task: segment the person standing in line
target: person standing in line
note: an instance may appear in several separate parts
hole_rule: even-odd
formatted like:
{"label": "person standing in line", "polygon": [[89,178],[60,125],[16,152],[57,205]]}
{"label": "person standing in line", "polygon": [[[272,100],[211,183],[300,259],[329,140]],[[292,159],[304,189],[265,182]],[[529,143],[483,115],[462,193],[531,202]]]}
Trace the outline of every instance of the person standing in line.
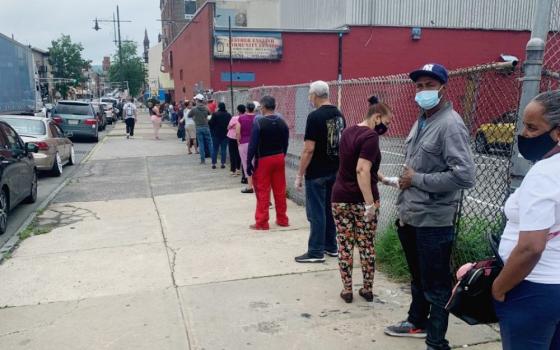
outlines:
{"label": "person standing in line", "polygon": [[241,159],[239,153],[238,144],[236,134],[236,129],[238,122],[239,117],[246,113],[246,106],[241,104],[237,106],[237,110],[238,114],[232,117],[228,125],[228,129],[227,136],[229,144],[230,164],[230,170],[232,176],[239,176],[241,167]]}
{"label": "person standing in line", "polygon": [[130,97],[129,100],[124,106],[125,119],[127,139],[134,136],[134,130],[135,124],[137,120],[137,108],[132,97]]}
{"label": "person standing in line", "polygon": [[149,105],[152,104],[152,107],[149,107],[150,118],[151,120],[154,132],[154,139],[156,140],[160,140],[159,135],[159,131],[161,127],[162,118],[160,113],[159,106],[160,105],[159,101],[155,101],[153,104],[149,102]]}
{"label": "person standing in line", "polygon": [[475,165],[470,148],[469,133],[461,117],[446,98],[446,88],[448,80],[447,70],[440,64],[426,64],[420,69],[409,74],[416,87],[416,101],[422,111],[420,116],[406,139],[406,154],[404,171],[399,180],[400,193],[397,201],[398,211],[397,230],[412,278],[411,285],[412,300],[407,319],[385,329],[385,333],[391,336],[425,338],[428,349],[446,350],[450,349],[446,336],[449,315],[445,306],[451,295],[452,287],[450,263],[452,249],[456,237],[454,227],[456,214],[461,196],[461,191],[473,187],[475,183]]}
{"label": "person standing in line", "polygon": [[184,118],[185,106],[185,102],[181,101],[178,106],[177,119],[178,128],[177,132],[177,136],[180,140],[180,142],[185,142],[186,135]]}
{"label": "person standing in line", "polygon": [[496,313],[499,320],[503,350],[560,350],[560,96],[560,89],[543,93],[535,97],[526,107],[523,117],[524,128],[518,138],[519,153],[525,158],[535,163],[526,175],[520,186],[507,200],[504,209],[507,219],[507,223],[500,241],[499,253],[505,265],[493,283],[492,291]]}
{"label": "person standing in line", "polygon": [[241,190],[241,193],[254,193],[252,178],[247,172],[248,166],[247,155],[248,157],[248,148],[252,132],[253,125],[256,114],[255,113],[257,106],[254,102],[249,102],[246,107],[247,107],[247,113],[239,117],[237,126],[236,127],[236,134],[239,146],[239,151],[244,174],[247,180],[247,186]]}
{"label": "person standing in line", "polygon": [[323,81],[317,81],[310,84],[309,99],[316,110],[310,113],[307,119],[304,141],[304,147],[300,159],[299,169],[295,182],[296,189],[301,190],[303,185],[303,179],[305,174],[305,190],[307,219],[310,223],[310,233],[307,252],[295,258],[297,263],[321,263],[325,261],[324,254],[334,257],[338,257],[338,249],[336,239],[336,230],[331,208],[332,187],[335,181],[339,165],[339,143],[342,132],[346,126],[345,118],[336,106],[332,105],[329,100],[329,85]]}
{"label": "person standing in line", "polygon": [[363,276],[363,287],[359,291],[359,295],[369,302],[373,301],[373,293],[372,289],[375,270],[375,256],[374,243],[378,212],[380,204],[377,173],[381,162],[381,155],[379,143],[379,137],[387,131],[393,117],[392,112],[386,104],[378,102],[370,106],[364,121],[357,125],[348,128],[343,132],[340,142],[340,165],[335,183],[332,192],[332,210],[337,230],[338,255],[340,272],[344,288],[339,296],[349,304],[353,299],[352,277],[354,244],[358,245]]}
{"label": "person standing in line", "polygon": [[252,176],[257,199],[257,203],[255,215],[255,223],[249,227],[254,230],[269,230],[269,209],[271,188],[275,199],[276,219],[276,225],[283,227],[289,226],[289,220],[287,214],[285,163],[285,156],[287,152],[289,140],[289,129],[284,120],[275,114],[276,102],[272,96],[265,96],[260,100],[262,115],[254,120],[247,158],[248,175]]}
{"label": "person standing in line", "polygon": [[184,123],[186,142],[187,140],[187,148],[188,154],[192,154],[192,147],[194,146],[195,151],[198,155],[198,152],[196,138],[196,128],[194,120],[189,115],[192,108],[192,102],[187,100],[185,103],[185,109],[184,107],[182,122]]}
{"label": "person standing in line", "polygon": [[188,117],[193,119],[196,127],[196,135],[197,143],[199,148],[200,156],[200,164],[205,164],[206,153],[212,154],[213,150],[212,143],[210,135],[210,130],[208,125],[208,121],[209,111],[205,104],[205,97],[201,94],[197,94],[194,98],[196,102],[196,106],[189,112]]}
{"label": "person standing in line", "polygon": [[209,122],[209,126],[211,131],[213,141],[212,164],[212,169],[216,169],[218,151],[220,151],[221,165],[221,169],[225,169],[225,165],[227,158],[227,154],[228,140],[227,135],[229,122],[232,118],[231,114],[227,112],[225,103],[221,102],[218,105],[218,111],[212,114],[212,116]]}

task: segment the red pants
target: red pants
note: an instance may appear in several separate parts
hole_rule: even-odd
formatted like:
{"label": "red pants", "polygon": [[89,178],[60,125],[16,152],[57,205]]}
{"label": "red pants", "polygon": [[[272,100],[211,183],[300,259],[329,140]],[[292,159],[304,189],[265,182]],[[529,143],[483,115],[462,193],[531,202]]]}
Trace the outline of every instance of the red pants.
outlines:
{"label": "red pants", "polygon": [[265,229],[269,229],[269,214],[270,192],[272,187],[275,203],[276,215],[276,220],[279,225],[287,226],[289,222],[287,215],[286,185],[285,168],[285,158],[284,154],[275,155],[259,158],[257,167],[254,172],[253,177],[253,183],[257,200],[257,204],[255,216],[256,224],[257,228]]}

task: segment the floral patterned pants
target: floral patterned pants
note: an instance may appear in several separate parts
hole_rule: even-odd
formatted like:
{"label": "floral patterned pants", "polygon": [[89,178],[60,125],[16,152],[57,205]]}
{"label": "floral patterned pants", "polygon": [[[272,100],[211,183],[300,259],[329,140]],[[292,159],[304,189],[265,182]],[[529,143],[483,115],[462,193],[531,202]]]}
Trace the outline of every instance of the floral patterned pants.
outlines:
{"label": "floral patterned pants", "polygon": [[332,203],[332,209],[337,231],[337,238],[339,254],[339,266],[344,289],[349,291],[352,290],[353,248],[357,243],[361,262],[363,277],[363,285],[366,290],[371,290],[373,283],[375,267],[375,254],[374,245],[375,233],[377,222],[377,213],[372,221],[366,221],[364,216],[365,208],[364,204],[336,203]]}

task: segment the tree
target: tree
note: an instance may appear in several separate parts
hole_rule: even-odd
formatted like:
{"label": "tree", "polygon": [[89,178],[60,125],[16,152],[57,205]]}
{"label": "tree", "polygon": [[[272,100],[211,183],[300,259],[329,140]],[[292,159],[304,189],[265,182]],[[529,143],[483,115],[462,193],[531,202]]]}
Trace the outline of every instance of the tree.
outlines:
{"label": "tree", "polygon": [[90,64],[82,58],[83,47],[81,43],[73,43],[69,35],[62,34],[60,38],[51,42],[52,46],[48,49],[49,53],[49,62],[53,68],[53,73],[55,78],[60,78],[72,80],[74,81],[55,84],[64,98],[67,98],[68,92],[70,86],[75,86],[84,80],[82,73],[82,70]]}
{"label": "tree", "polygon": [[137,45],[133,42],[124,42],[122,45],[122,62],[120,62],[118,49],[113,58],[113,62],[109,70],[109,77],[112,82],[121,82],[128,81],[130,91],[129,92],[131,96],[137,96],[141,91],[145,84],[147,74],[143,60],[137,53]]}

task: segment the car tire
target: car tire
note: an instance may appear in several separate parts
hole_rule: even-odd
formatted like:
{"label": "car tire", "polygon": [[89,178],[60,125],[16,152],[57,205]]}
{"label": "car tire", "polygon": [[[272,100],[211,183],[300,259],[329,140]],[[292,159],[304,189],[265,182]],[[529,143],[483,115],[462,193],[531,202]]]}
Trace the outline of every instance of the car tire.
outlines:
{"label": "car tire", "polygon": [[484,154],[488,153],[489,148],[485,135],[482,133],[478,133],[475,138],[475,150],[477,153]]}
{"label": "car tire", "polygon": [[71,166],[75,164],[75,153],[73,145],[72,147],[71,145],[69,157],[67,165]]}
{"label": "car tire", "polygon": [[96,144],[99,140],[99,135],[97,135],[93,137],[93,140]]}
{"label": "car tire", "polygon": [[62,175],[62,161],[59,153],[57,152],[55,155],[55,159],[54,159],[52,168],[50,172],[52,176],[59,177]]}
{"label": "car tire", "polygon": [[38,180],[36,171],[34,171],[33,178],[31,186],[31,190],[29,196],[24,199],[24,203],[29,203],[27,204],[35,203],[37,199],[37,190]]}
{"label": "car tire", "polygon": [[8,196],[7,191],[8,190],[4,189],[0,191],[0,234],[4,234],[6,232],[8,220],[9,204],[9,200]]}

